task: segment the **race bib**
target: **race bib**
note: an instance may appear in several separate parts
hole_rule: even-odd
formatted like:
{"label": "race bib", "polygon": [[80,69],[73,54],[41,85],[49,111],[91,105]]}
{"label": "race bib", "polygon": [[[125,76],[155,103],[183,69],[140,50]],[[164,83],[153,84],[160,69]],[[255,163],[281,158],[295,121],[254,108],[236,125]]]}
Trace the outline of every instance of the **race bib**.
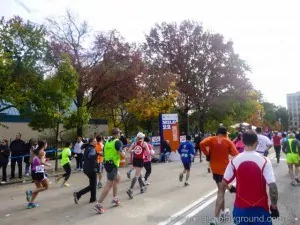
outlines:
{"label": "race bib", "polygon": [[41,166],[36,166],[36,173],[44,173],[45,172],[44,165],[39,165]]}
{"label": "race bib", "polygon": [[187,158],[188,156],[189,155],[184,153],[182,154],[181,155],[182,158]]}

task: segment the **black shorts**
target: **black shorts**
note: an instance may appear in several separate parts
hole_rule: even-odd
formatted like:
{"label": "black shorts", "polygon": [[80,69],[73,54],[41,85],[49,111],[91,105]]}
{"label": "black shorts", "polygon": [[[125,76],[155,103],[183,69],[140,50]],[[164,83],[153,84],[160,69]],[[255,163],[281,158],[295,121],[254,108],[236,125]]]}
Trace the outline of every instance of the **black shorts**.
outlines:
{"label": "black shorts", "polygon": [[33,181],[37,181],[41,182],[47,178],[46,174],[44,173],[36,173],[33,171],[32,170],[31,177],[32,175],[32,179]]}
{"label": "black shorts", "polygon": [[213,172],[213,178],[216,183],[221,183],[223,179],[223,175],[215,174]]}
{"label": "black shorts", "polygon": [[113,181],[117,178],[119,173],[118,172],[118,167],[117,167],[113,164],[108,163],[104,163],[104,167],[107,173],[107,180],[112,181]]}
{"label": "black shorts", "polygon": [[189,171],[191,167],[191,163],[189,162],[187,163],[183,163],[184,169]]}
{"label": "black shorts", "polygon": [[133,165],[134,167],[138,167],[143,168],[144,166],[144,160],[142,159],[133,159]]}

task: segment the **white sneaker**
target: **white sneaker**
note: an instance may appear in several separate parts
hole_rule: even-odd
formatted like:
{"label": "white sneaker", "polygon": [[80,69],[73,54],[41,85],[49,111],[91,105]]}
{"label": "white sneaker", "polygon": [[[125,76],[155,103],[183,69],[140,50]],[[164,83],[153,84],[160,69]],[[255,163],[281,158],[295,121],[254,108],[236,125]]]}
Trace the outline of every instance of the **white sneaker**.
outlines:
{"label": "white sneaker", "polygon": [[28,172],[25,176],[29,177],[29,173]]}
{"label": "white sneaker", "polygon": [[226,218],[230,216],[230,211],[227,207],[224,211],[221,211],[220,216],[222,219]]}
{"label": "white sneaker", "polygon": [[5,181],[1,181],[1,184],[6,184],[6,182]]}

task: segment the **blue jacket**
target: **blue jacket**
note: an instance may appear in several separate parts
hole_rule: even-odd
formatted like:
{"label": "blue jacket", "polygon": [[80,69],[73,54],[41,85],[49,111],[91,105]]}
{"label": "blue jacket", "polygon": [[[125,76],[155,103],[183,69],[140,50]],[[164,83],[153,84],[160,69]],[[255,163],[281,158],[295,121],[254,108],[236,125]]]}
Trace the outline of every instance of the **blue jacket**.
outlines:
{"label": "blue jacket", "polygon": [[196,155],[195,154],[195,150],[193,145],[191,141],[187,141],[183,143],[179,146],[178,152],[181,156],[181,159],[183,163],[190,163],[192,160],[192,156]]}

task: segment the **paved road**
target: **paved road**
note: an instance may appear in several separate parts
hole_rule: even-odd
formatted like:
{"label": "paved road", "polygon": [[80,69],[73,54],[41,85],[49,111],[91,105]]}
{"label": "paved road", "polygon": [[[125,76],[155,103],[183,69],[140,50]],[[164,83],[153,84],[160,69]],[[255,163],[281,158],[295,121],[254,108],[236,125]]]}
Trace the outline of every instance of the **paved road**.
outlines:
{"label": "paved road", "polygon": [[[107,210],[105,214],[101,215],[97,215],[92,209],[92,205],[88,203],[90,196],[83,196],[78,205],[73,203],[72,193],[84,187],[87,182],[86,177],[81,173],[73,174],[68,182],[72,185],[67,188],[60,188],[57,184],[52,184],[49,190],[40,194],[37,200],[41,207],[30,210],[26,210],[25,194],[25,190],[33,187],[32,184],[5,186],[0,187],[0,225],[16,225],[20,224],[43,225],[57,224],[61,225],[74,224],[82,225],[87,224],[93,225],[102,224],[138,225],[143,224],[151,225],[164,224],[188,225],[209,224],[209,219],[213,214],[214,203],[210,203],[211,198],[205,196],[210,195],[215,188],[215,184],[212,179],[210,174],[207,173],[207,162],[193,164],[191,177],[190,181],[191,185],[185,188],[178,180],[178,175],[182,168],[181,163],[177,162],[172,163],[158,164],[154,164],[153,169],[153,173],[150,179],[151,184],[145,194],[141,195],[136,186],[134,199],[129,200],[125,192],[131,183],[126,177],[126,168],[121,168],[121,175],[123,179],[120,186],[119,195],[122,205],[117,208],[110,208],[111,194],[104,203]],[[280,196],[279,205],[282,217],[286,220],[274,224],[300,224],[294,219],[300,217],[299,197],[300,187],[291,187],[289,183],[287,169],[285,162],[283,160],[279,166],[272,159],[279,187],[279,192]],[[226,203],[232,210],[234,195],[227,194],[226,199]],[[194,204],[193,210],[183,209],[198,200],[198,204]],[[162,222],[171,218],[169,217],[177,213],[177,217],[170,220],[172,221]],[[234,223],[231,222],[222,224],[226,225]],[[179,220],[184,217],[184,220]]]}
{"label": "paved road", "polygon": [[[294,187],[290,185],[290,181],[286,163],[283,159],[280,164],[275,163],[277,162],[273,158],[272,162],[278,186],[279,192],[279,202],[278,206],[280,211],[281,218],[277,220],[273,220],[273,224],[279,225],[300,224],[300,209],[299,205],[300,191],[300,186]],[[215,201],[216,197],[214,196],[212,197],[205,200],[207,201],[203,201],[191,210],[185,213],[185,217],[181,216],[173,219],[169,224],[184,225],[190,225],[209,224],[213,216],[214,209],[215,205]],[[227,192],[225,201],[226,205],[232,213],[234,198],[234,194]],[[223,221],[222,225],[232,225],[234,220],[230,217]]]}

